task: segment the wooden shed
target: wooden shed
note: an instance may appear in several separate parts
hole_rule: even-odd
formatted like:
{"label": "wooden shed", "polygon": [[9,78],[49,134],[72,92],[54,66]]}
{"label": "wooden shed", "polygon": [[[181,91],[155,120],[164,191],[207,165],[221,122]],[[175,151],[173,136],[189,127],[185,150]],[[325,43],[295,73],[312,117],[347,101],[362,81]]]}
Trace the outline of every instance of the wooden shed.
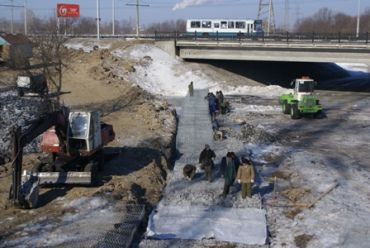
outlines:
{"label": "wooden shed", "polygon": [[25,36],[21,34],[14,35],[5,33],[1,33],[0,36],[0,56],[3,61],[7,63],[10,67],[19,68],[24,68],[29,66],[29,60],[33,55],[32,50],[33,46],[31,41]]}

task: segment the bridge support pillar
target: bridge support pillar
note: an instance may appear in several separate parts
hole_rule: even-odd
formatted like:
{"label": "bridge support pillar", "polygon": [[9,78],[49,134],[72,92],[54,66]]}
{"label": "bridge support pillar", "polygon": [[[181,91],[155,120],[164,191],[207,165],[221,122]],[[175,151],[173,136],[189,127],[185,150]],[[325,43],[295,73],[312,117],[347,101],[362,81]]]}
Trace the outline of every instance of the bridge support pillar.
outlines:
{"label": "bridge support pillar", "polygon": [[176,57],[178,54],[179,56],[178,51],[176,47],[176,41],[174,40],[171,40],[167,41],[156,41],[155,44],[157,47],[163,50],[169,54],[171,56]]}

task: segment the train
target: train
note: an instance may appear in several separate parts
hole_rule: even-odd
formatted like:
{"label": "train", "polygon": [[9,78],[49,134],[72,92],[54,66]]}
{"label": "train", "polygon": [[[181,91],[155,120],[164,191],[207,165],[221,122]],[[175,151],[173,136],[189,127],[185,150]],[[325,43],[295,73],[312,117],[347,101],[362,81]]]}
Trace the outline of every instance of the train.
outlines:
{"label": "train", "polygon": [[207,38],[212,36],[223,37],[239,37],[237,38],[250,37],[263,36],[264,32],[263,29],[262,20],[246,19],[188,19],[186,25],[186,30],[187,34],[195,34],[200,37],[204,37]]}

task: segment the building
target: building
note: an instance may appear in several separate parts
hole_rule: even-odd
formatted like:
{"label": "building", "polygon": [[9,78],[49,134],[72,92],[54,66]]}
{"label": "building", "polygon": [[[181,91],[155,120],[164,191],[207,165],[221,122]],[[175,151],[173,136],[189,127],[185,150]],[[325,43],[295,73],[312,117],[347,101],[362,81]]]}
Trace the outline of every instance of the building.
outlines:
{"label": "building", "polygon": [[31,41],[25,36],[21,34],[14,35],[5,33],[0,33],[0,60],[1,60],[11,67],[16,68],[24,68],[29,66],[29,59],[33,56],[32,50],[33,46]]}

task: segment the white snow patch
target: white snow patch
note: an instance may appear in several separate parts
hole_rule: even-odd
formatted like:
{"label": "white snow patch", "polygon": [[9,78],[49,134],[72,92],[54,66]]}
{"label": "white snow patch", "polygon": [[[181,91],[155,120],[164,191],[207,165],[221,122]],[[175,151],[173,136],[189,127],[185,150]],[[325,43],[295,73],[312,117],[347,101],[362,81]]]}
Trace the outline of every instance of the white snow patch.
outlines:
{"label": "white snow patch", "polygon": [[348,71],[353,75],[358,75],[360,73],[368,73],[369,71],[369,66],[367,64],[359,63],[335,63],[339,66]]}
{"label": "white snow patch", "polygon": [[246,112],[281,112],[279,106],[275,106],[267,105],[269,106],[263,105],[244,105],[241,107],[234,107],[233,110],[239,113]]}
{"label": "white snow patch", "polygon": [[[188,91],[188,85],[193,80],[195,89],[203,89],[208,88],[212,91],[222,90],[224,94],[243,95],[254,95],[274,97],[279,95],[283,92],[287,92],[288,90],[279,86],[244,86],[236,87],[224,86],[222,82],[218,82],[211,79],[200,70],[194,70],[187,66],[179,60],[169,55],[162,50],[152,45],[144,44],[136,45],[129,48],[121,49],[117,49],[111,53],[118,57],[130,60],[137,62],[134,73],[129,74],[128,79],[135,82],[144,89],[152,93],[165,96],[185,96]],[[123,76],[127,77],[123,72]]]}
{"label": "white snow patch", "polygon": [[22,246],[22,244],[27,244],[27,247],[56,246],[66,243],[87,240],[94,242],[94,239],[110,230],[114,228],[114,224],[119,223],[123,217],[119,210],[114,207],[109,201],[103,198],[97,197],[87,198],[89,197],[83,197],[64,204],[61,207],[68,208],[73,208],[74,212],[67,213],[58,219],[40,218],[38,220],[19,226],[19,228],[22,228],[22,233],[21,237],[2,243],[6,246]]}

